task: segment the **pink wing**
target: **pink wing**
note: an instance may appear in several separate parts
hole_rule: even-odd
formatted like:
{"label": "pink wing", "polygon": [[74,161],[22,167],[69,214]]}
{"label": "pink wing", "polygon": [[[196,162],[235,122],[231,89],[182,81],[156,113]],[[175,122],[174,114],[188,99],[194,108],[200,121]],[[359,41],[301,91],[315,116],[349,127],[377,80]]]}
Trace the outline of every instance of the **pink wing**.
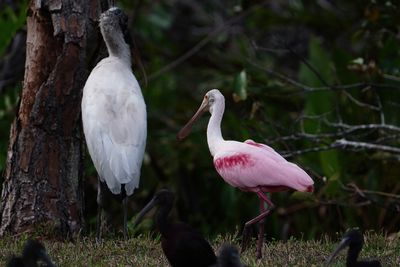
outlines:
{"label": "pink wing", "polygon": [[227,183],[247,191],[253,191],[259,188],[269,192],[268,188],[291,188],[300,191],[308,191],[312,190],[313,181],[307,173],[295,164],[288,162],[281,156],[271,148],[265,145],[256,143],[252,140],[248,140],[244,143],[236,142],[234,148],[231,144],[229,150],[219,151],[214,157],[214,164],[217,171]]}
{"label": "pink wing", "polygon": [[246,144],[247,144],[258,147],[267,151],[272,154],[268,155],[278,162],[288,162],[283,157],[272,148],[267,145],[260,143],[258,143],[250,139],[247,140],[243,142]]}

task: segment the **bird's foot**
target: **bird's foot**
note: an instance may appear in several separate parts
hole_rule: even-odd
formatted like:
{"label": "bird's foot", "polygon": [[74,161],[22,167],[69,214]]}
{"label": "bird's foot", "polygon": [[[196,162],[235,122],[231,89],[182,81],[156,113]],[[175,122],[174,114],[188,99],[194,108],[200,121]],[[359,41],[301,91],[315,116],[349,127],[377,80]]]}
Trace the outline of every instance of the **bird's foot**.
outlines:
{"label": "bird's foot", "polygon": [[96,239],[96,244],[98,244],[98,245],[102,243],[103,239],[102,241],[101,235],[100,237],[98,236],[97,235],[95,241]]}
{"label": "bird's foot", "polygon": [[127,231],[125,228],[123,232],[123,237],[124,241],[127,241],[128,239]]}
{"label": "bird's foot", "polygon": [[261,249],[257,249],[256,256],[257,259],[261,259],[262,257],[262,250]]}
{"label": "bird's foot", "polygon": [[262,240],[258,239],[257,244],[256,253],[256,257],[257,259],[261,259],[262,257],[263,240],[263,239],[264,238],[260,239]]}
{"label": "bird's foot", "polygon": [[248,247],[250,242],[251,237],[250,232],[250,231],[249,227],[245,225],[242,234],[241,250],[241,254],[242,253],[247,250]]}

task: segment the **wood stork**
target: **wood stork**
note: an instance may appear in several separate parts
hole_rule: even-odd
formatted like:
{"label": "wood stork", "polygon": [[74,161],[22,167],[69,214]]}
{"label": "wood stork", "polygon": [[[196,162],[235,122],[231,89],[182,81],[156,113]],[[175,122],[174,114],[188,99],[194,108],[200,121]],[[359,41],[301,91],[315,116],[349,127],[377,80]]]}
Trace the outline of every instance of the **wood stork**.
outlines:
{"label": "wood stork", "polygon": [[127,16],[117,7],[113,7],[100,15],[100,29],[110,55],[99,62],[90,74],[83,89],[82,110],[82,119],[84,132],[88,149],[93,162],[99,176],[97,201],[98,205],[97,226],[97,238],[100,238],[102,203],[102,198],[101,182],[105,182],[112,193],[122,195],[124,221],[123,230],[124,238],[127,238],[127,199],[139,185],[140,171],[144,154],[147,134],[146,107],[140,87],[131,69],[131,55],[129,46],[126,38],[128,22]]}

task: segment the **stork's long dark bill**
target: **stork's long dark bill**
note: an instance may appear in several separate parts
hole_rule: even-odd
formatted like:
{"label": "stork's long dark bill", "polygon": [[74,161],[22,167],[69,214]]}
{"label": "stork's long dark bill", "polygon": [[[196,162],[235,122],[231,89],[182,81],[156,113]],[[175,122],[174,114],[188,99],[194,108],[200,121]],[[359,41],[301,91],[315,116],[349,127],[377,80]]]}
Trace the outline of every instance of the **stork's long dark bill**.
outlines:
{"label": "stork's long dark bill", "polygon": [[136,227],[143,219],[146,214],[156,205],[155,198],[153,198],[139,213],[134,223],[134,227]]}
{"label": "stork's long dark bill", "polygon": [[339,244],[333,253],[331,254],[326,262],[325,266],[328,266],[336,256],[339,252],[347,246],[349,245],[350,239],[351,238],[344,238]]}
{"label": "stork's long dark bill", "polygon": [[206,99],[204,99],[200,107],[194,115],[185,126],[181,129],[177,135],[177,139],[179,140],[183,140],[184,138],[188,136],[192,128],[192,126],[197,119],[207,110],[208,106],[208,100]]}

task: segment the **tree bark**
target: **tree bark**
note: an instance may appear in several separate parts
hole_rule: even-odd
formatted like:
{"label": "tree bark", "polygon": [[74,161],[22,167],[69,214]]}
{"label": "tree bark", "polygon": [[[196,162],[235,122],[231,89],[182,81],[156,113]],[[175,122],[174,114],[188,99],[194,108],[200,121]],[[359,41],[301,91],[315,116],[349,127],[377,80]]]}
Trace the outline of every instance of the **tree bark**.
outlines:
{"label": "tree bark", "polygon": [[82,183],[83,165],[82,161],[83,147],[83,136],[80,117],[80,107],[82,91],[88,72],[86,68],[86,41],[91,24],[100,14],[99,0],[31,0],[28,7],[27,18],[27,50],[24,82],[19,109],[10,131],[10,140],[0,207],[1,218],[0,235],[7,233],[14,234],[33,230],[39,225],[45,226],[64,237],[80,232],[83,227],[83,190]]}

